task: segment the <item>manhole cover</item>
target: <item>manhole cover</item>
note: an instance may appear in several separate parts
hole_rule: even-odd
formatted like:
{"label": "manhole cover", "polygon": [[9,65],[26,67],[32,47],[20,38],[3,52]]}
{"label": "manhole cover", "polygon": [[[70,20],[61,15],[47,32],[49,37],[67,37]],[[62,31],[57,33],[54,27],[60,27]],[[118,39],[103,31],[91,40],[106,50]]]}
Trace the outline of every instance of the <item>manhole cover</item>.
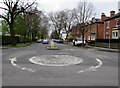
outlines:
{"label": "manhole cover", "polygon": [[81,63],[83,60],[80,58],[74,56],[64,55],[43,55],[39,56],[35,56],[29,59],[29,61],[35,64],[49,66],[67,66]]}

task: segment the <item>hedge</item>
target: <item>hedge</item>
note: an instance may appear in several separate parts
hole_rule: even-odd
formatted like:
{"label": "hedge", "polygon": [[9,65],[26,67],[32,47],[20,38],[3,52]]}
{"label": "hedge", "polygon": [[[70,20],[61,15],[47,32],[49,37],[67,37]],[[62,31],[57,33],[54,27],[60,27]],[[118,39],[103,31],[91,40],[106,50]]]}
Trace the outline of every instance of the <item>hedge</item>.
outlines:
{"label": "hedge", "polygon": [[94,40],[92,40],[87,43],[91,44],[95,44],[96,41]]}
{"label": "hedge", "polygon": [[[96,42],[105,43],[109,43],[109,39],[96,39]],[[120,39],[110,39],[110,43],[120,43]]]}
{"label": "hedge", "polygon": [[[12,37],[10,36],[1,36],[2,38],[2,45],[5,45],[12,44]],[[17,36],[15,36],[16,40],[16,42],[19,42],[19,37]]]}
{"label": "hedge", "polygon": [[[12,44],[12,37],[10,36],[0,36],[1,41],[0,39],[1,42],[2,40],[2,45],[5,45]],[[24,42],[24,38],[23,37],[15,36],[17,44],[18,43],[23,43]],[[32,40],[30,38],[26,38],[25,42],[30,42]]]}

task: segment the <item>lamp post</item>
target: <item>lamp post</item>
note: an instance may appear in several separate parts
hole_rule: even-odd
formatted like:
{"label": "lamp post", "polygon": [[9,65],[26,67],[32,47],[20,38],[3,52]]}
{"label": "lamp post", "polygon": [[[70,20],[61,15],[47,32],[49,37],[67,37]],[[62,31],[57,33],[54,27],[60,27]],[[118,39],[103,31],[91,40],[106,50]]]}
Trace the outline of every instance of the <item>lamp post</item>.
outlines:
{"label": "lamp post", "polygon": [[110,42],[111,44],[110,39],[110,21],[108,21],[108,28],[107,26],[108,31],[109,41],[108,47],[110,52],[110,44],[111,46]]}
{"label": "lamp post", "polygon": [[110,44],[111,46],[110,42],[111,44],[110,39],[110,28],[108,29],[109,37],[109,52],[110,50]]}

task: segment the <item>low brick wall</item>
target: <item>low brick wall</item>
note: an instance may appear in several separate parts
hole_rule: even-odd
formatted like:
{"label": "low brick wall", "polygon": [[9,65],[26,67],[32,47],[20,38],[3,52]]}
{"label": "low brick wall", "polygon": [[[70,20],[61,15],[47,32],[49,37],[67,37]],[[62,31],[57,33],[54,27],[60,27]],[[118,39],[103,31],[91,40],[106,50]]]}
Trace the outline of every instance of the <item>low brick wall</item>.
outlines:
{"label": "low brick wall", "polygon": [[[109,47],[109,43],[95,43],[95,46],[100,47],[108,48]],[[114,49],[120,49],[120,44],[118,43],[110,43],[110,47]]]}

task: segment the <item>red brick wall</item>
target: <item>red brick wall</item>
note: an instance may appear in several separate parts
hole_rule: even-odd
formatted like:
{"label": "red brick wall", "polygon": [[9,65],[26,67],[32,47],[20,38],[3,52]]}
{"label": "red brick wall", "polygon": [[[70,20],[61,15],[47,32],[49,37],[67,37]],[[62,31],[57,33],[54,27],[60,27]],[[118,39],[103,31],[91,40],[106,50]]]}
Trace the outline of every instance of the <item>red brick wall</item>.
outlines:
{"label": "red brick wall", "polygon": [[96,26],[96,32],[97,36],[96,34],[96,39],[103,39],[104,37],[104,24],[102,23],[97,23]]}
{"label": "red brick wall", "polygon": [[95,37],[95,39],[100,39],[104,38],[104,24],[102,23],[95,23],[93,24],[92,24],[90,28],[86,34],[85,35],[85,39],[88,40],[89,38],[87,37],[91,37],[90,38],[91,41],[92,37]]}

